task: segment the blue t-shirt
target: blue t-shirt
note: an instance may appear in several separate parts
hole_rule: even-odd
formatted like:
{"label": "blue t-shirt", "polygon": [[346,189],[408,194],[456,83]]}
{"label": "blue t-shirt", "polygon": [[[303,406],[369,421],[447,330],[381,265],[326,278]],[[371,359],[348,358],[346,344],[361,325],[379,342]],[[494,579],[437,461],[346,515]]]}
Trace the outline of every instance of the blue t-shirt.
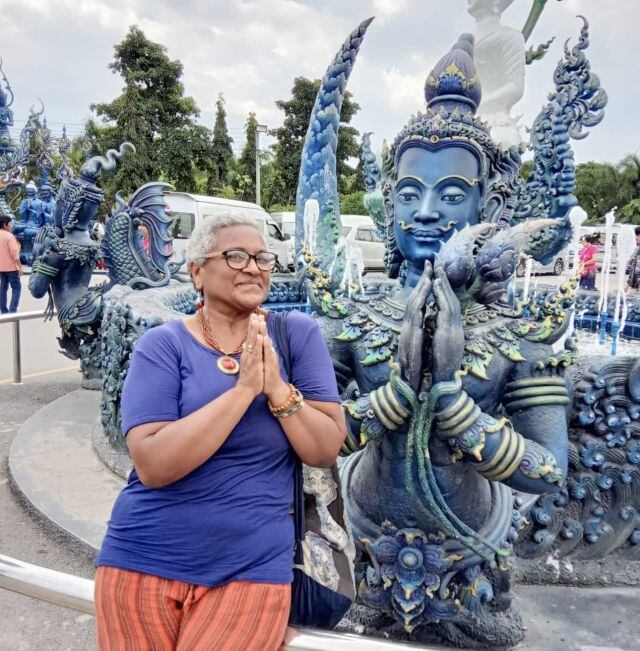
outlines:
{"label": "blue t-shirt", "polygon": [[[162,488],[152,489],[143,485],[133,469],[125,487],[116,500],[96,565],[112,566],[204,586],[217,586],[236,580],[285,584],[292,581],[293,522],[290,514],[293,492],[294,453],[277,419],[269,413],[266,396],[259,395],[223,444],[207,461],[180,480]],[[148,330],[137,342],[123,389],[121,403],[123,433],[142,423],[178,420],[197,410],[234,386],[238,377],[222,374],[215,365],[220,353],[207,348],[191,335],[181,319]],[[332,363],[318,326],[313,319],[299,312],[292,312],[286,317],[293,377],[288,379],[281,362],[281,372],[286,381],[290,381],[310,400],[338,402],[339,398]],[[272,319],[267,319],[268,331],[276,346]]]}

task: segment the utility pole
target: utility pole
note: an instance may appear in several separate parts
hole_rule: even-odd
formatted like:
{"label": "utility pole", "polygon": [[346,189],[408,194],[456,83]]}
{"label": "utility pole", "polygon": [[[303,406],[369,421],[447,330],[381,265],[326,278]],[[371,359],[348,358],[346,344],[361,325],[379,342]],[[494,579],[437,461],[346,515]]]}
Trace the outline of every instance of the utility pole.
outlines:
{"label": "utility pole", "polygon": [[261,196],[260,173],[260,159],[259,136],[260,133],[267,133],[268,129],[266,125],[262,125],[258,124],[255,129],[255,147],[256,169],[256,203],[261,206]]}

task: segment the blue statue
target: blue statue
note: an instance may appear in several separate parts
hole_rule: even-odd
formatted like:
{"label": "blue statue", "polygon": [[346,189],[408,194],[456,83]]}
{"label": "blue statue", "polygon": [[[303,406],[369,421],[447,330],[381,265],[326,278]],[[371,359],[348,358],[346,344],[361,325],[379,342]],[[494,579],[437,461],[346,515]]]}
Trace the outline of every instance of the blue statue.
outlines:
{"label": "blue statue", "polygon": [[[172,263],[172,236],[170,230],[173,219],[165,212],[166,206],[164,194],[174,188],[168,184],[159,182],[150,182],[138,188],[127,203],[116,193],[116,205],[105,225],[105,232],[102,244],[105,260],[111,282],[137,288],[166,286],[178,271],[183,262]],[[148,254],[142,242],[142,232],[139,226],[144,226],[149,234],[149,251]]]}
{"label": "blue statue", "polygon": [[42,125],[37,129],[36,134],[37,150],[35,154],[35,165],[40,174],[40,185],[48,185],[50,175],[54,168],[53,151],[53,145],[50,130],[47,125],[46,116],[42,121]]}
{"label": "blue statue", "polygon": [[[35,259],[29,284],[30,292],[38,298],[50,293],[50,300],[56,307],[63,336],[59,340],[65,354],[74,359],[81,358],[84,380],[100,379],[102,362],[100,334],[104,295],[116,284],[138,289],[167,286],[182,264],[170,262],[172,254],[170,228],[172,220],[166,213],[165,191],[172,189],[167,183],[155,182],[144,184],[126,201],[116,193],[116,205],[106,223],[105,236],[101,242],[95,242],[90,233],[96,213],[105,195],[97,185],[101,172],[111,172],[127,151],[135,148],[129,143],[124,143],[118,151],[109,150],[105,156],[93,156],[82,165],[78,179],[64,174],[53,208],[53,222],[39,230],[34,248]],[[109,272],[109,281],[97,287],[89,288],[91,276],[97,262],[103,257]],[[148,253],[142,243],[141,225],[146,227],[150,241]]]}
{"label": "blue statue", "polygon": [[[335,253],[340,220],[334,202],[335,181],[327,149],[330,107],[317,99],[302,157],[298,201],[320,200],[318,249],[304,248],[310,300],[327,339],[345,399],[344,410],[351,433],[341,471],[345,504],[360,556],[359,601],[392,617],[417,639],[445,638],[457,644],[513,644],[523,636],[517,615],[510,607],[508,560],[523,519],[515,507],[511,489],[537,494],[559,492],[567,473],[567,425],[565,411],[570,401],[563,369],[576,358],[572,347],[557,353],[551,347],[565,334],[576,283],[566,286],[527,319],[521,306],[509,307],[506,294],[521,250],[545,260],[568,243],[572,231],[567,219],[530,220],[510,229],[519,183],[519,150],[503,150],[493,142],[486,126],[474,116],[481,93],[473,62],[473,38],[464,34],[427,77],[425,92],[427,110],[411,119],[384,154],[380,171],[370,164],[368,183],[381,191],[386,211],[387,273],[395,281],[372,292],[360,287],[347,299]],[[368,21],[351,35],[328,70],[318,95],[339,102]],[[334,90],[337,70],[343,83]]]}
{"label": "blue statue", "polygon": [[58,150],[61,159],[61,163],[56,172],[56,179],[61,183],[64,179],[74,176],[69,162],[68,153],[71,148],[71,143],[66,132],[66,126],[63,126],[62,135],[58,141]]}
{"label": "blue statue", "polygon": [[41,203],[42,225],[53,225],[53,213],[55,206],[55,201],[51,186],[48,182],[42,185],[38,197]]}
{"label": "blue statue", "polygon": [[26,166],[29,160],[30,144],[30,138],[36,133],[38,125],[38,119],[44,110],[43,106],[37,112],[32,109],[28,119],[20,134],[18,142],[14,142],[10,136],[9,127],[13,126],[13,113],[11,106],[14,100],[14,93],[2,68],[2,61],[0,58],[0,74],[2,78],[0,85],[0,213],[14,218],[11,206],[10,196],[17,195],[24,183],[23,178]]}
{"label": "blue statue", "polygon": [[128,149],[133,149],[132,145],[126,143],[121,146],[119,151],[109,150],[106,157],[97,156],[85,162],[80,170],[78,179],[70,178],[64,179],[58,191],[53,216],[53,225],[44,227],[39,231],[34,247],[34,260],[29,286],[32,295],[38,299],[49,293],[50,305],[55,305],[62,332],[59,342],[65,355],[74,359],[81,358],[85,377],[99,376],[100,341],[97,336],[101,314],[103,286],[89,289],[90,279],[97,262],[102,256],[100,246],[90,237],[89,230],[92,220],[104,199],[104,192],[96,185],[101,173],[114,171],[117,160],[122,158]]}
{"label": "blue statue", "polygon": [[32,249],[34,240],[40,228],[44,225],[43,206],[41,200],[37,197],[38,190],[34,182],[30,181],[25,187],[26,197],[19,203],[19,220],[14,223],[14,232],[21,245],[21,250],[20,255],[22,263],[31,266],[33,263],[33,254]]}
{"label": "blue statue", "polygon": [[14,125],[13,110],[10,108],[14,100],[14,95],[10,85],[2,69],[2,61],[0,58],[0,72],[5,88],[0,85],[0,152],[4,153],[4,151],[12,146],[12,141],[8,129]]}

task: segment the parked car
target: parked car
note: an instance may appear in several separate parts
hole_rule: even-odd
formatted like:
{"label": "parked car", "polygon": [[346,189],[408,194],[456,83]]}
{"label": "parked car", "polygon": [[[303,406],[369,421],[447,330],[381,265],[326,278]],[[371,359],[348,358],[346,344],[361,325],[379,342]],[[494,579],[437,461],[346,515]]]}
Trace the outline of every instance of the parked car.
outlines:
{"label": "parked car", "polygon": [[283,271],[293,268],[293,255],[289,235],[284,234],[278,225],[261,206],[253,203],[181,192],[174,192],[167,195],[167,214],[173,217],[172,232],[174,238],[173,243],[174,252],[172,257],[176,262],[182,259],[187,247],[188,240],[193,230],[199,221],[204,218],[224,214],[236,214],[251,217],[255,222],[269,250],[277,254],[276,270]]}
{"label": "parked car", "polygon": [[[567,250],[565,249],[558,254],[552,261],[544,265],[534,260],[532,268],[532,273],[537,274],[546,274],[561,275],[572,266],[572,259]],[[523,277],[525,274],[527,255],[521,254],[516,270],[517,277]]]}
{"label": "parked car", "polygon": [[369,216],[357,215],[341,215],[342,227],[342,232],[347,244],[358,247],[362,251],[365,272],[372,271],[379,271],[384,270],[385,243],[379,236],[372,220]]}
{"label": "parked car", "polygon": [[[348,246],[349,245],[358,247],[362,252],[366,272],[384,270],[384,263],[385,245],[383,241],[378,235],[374,223],[368,215],[341,215],[342,231]],[[292,244],[295,239],[295,212],[275,212],[270,216],[279,223],[283,232],[292,238]]]}

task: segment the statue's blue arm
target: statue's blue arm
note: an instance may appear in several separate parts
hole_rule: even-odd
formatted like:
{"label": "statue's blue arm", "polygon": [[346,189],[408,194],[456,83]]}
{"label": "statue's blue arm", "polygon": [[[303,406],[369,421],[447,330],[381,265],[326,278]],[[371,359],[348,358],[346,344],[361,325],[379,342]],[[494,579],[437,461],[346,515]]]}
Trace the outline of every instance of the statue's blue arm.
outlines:
{"label": "statue's blue arm", "polygon": [[[341,341],[337,338],[343,327],[343,321],[324,317],[317,317],[332,358],[339,390],[343,397],[342,407],[347,427],[347,438],[342,453],[347,454],[357,451],[370,440],[384,436],[387,432],[408,426],[414,410],[415,394],[409,385],[402,379],[399,367],[393,363],[389,364],[389,376],[373,384],[377,387],[370,391],[363,390],[363,380],[360,365],[352,343]],[[351,399],[350,383],[354,378],[359,382],[358,389],[359,397]]]}
{"label": "statue's blue arm", "polygon": [[415,409],[416,398],[412,389],[401,377],[399,366],[392,366],[390,377],[387,382],[354,400],[343,400],[342,405],[347,425],[348,435],[343,451],[350,453],[364,447],[368,441],[382,437],[391,431],[402,430],[408,427]]}
{"label": "statue's blue arm", "polygon": [[515,365],[508,379],[501,401],[507,416],[499,420],[484,412],[462,389],[436,413],[437,431],[439,436],[450,440],[458,458],[470,455],[472,466],[487,479],[502,482],[517,490],[532,493],[555,492],[561,488],[566,478],[568,441],[566,407],[570,402],[567,386],[551,347],[545,344],[522,341],[521,351],[526,360]]}
{"label": "statue's blue arm", "polygon": [[32,271],[29,280],[29,289],[31,294],[36,298],[41,298],[46,294],[52,281],[57,275],[60,269],[61,257],[50,250],[50,236],[49,229],[42,228],[39,232],[34,242],[33,251],[35,260],[32,267]]}

